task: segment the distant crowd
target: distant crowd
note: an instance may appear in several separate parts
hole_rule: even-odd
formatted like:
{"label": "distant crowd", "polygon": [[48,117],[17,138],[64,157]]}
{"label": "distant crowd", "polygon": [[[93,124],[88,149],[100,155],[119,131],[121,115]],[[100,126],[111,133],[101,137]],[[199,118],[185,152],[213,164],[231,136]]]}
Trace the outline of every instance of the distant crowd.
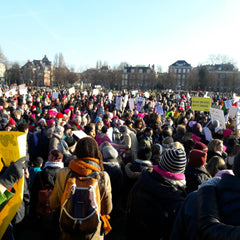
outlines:
{"label": "distant crowd", "polygon": [[[0,99],[0,133],[6,131],[19,131],[27,134],[27,156],[8,170],[4,168],[0,176],[0,198],[1,210],[11,198],[13,184],[22,176],[20,169],[24,168],[24,195],[22,204],[5,233],[3,239],[19,239],[39,233],[39,239],[170,239],[240,239],[239,201],[240,197],[240,145],[236,123],[236,117],[229,116],[229,108],[224,108],[224,102],[234,98],[230,93],[184,92],[177,92],[169,90],[158,91],[126,91],[120,92],[106,91],[75,91],[71,93],[67,90],[38,89],[27,87],[27,94],[17,94],[10,96],[5,95],[6,90],[2,88]],[[101,220],[92,235],[84,231],[72,231],[58,225],[63,209],[63,200],[68,179],[74,175],[87,177],[96,172],[101,173],[98,181],[101,205]],[[191,110],[192,96],[212,98],[212,106],[222,110],[225,117],[224,127],[217,119],[212,120],[209,112]],[[39,210],[39,190],[51,189],[50,205]],[[145,100],[140,108],[136,101],[139,97]],[[206,134],[206,128],[210,132],[211,140]],[[134,99],[134,106],[130,104],[129,99]],[[156,106],[161,106],[161,114]]]}

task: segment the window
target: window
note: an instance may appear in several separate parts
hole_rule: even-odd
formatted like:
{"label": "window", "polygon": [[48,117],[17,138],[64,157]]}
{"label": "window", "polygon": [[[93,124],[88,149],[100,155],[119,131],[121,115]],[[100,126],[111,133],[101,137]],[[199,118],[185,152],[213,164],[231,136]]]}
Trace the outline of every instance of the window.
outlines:
{"label": "window", "polygon": [[177,69],[174,69],[174,72],[177,73]]}
{"label": "window", "polygon": [[139,69],[139,73],[143,73],[143,69]]}
{"label": "window", "polygon": [[185,79],[185,74],[183,74],[182,77],[182,79]]}
{"label": "window", "polygon": [[181,75],[179,73],[178,78],[179,79],[181,79]]}
{"label": "window", "polygon": [[124,73],[127,73],[127,69],[124,69]]}
{"label": "window", "polygon": [[181,73],[181,69],[178,69],[178,73]]}
{"label": "window", "polygon": [[187,72],[186,71],[186,69],[183,69],[183,73]]}
{"label": "window", "polygon": [[132,68],[131,71],[131,73],[134,73],[134,68]]}
{"label": "window", "polygon": [[190,71],[190,69],[187,69],[188,74]]}

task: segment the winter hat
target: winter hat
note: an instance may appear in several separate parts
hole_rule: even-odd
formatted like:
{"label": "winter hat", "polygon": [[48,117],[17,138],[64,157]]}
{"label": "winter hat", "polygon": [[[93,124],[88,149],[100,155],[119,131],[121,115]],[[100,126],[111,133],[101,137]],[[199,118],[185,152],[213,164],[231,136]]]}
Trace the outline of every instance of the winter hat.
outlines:
{"label": "winter hat", "polygon": [[102,120],[102,118],[101,117],[97,117],[94,121],[94,123],[96,123],[100,120]]}
{"label": "winter hat", "polygon": [[126,125],[122,125],[122,127],[121,125],[119,129],[120,133],[123,133],[127,131],[127,126]]}
{"label": "winter hat", "polygon": [[56,116],[56,118],[61,119],[63,118],[63,114],[60,112],[58,112]]}
{"label": "winter hat", "polygon": [[189,161],[188,159],[189,164],[195,167],[201,167],[205,165],[207,158],[207,153],[201,150],[195,149],[193,149],[189,154]]}
{"label": "winter hat", "polygon": [[194,121],[190,121],[188,125],[189,125],[190,129],[191,128],[198,122]]}
{"label": "winter hat", "polygon": [[73,129],[73,127],[68,123],[67,122],[64,126],[65,131],[69,129]]}
{"label": "winter hat", "polygon": [[30,114],[28,115],[34,119],[36,119],[35,114]]}
{"label": "winter hat", "polygon": [[217,172],[214,177],[218,177],[221,178],[223,174],[225,174],[234,175],[233,171],[229,169],[225,169],[227,170],[222,170]]}
{"label": "winter hat", "polygon": [[5,127],[8,123],[8,119],[6,118],[2,118],[0,121],[0,125],[2,128],[6,128]]}
{"label": "winter hat", "polygon": [[36,106],[32,105],[31,107],[31,111],[35,111],[36,110]]}
{"label": "winter hat", "polygon": [[194,146],[193,148],[196,149],[206,152],[208,151],[208,147],[203,143],[201,142],[197,142]]}
{"label": "winter hat", "polygon": [[111,112],[109,112],[107,113],[109,118],[112,120],[113,116],[113,113]]}
{"label": "winter hat", "polygon": [[58,114],[56,112],[51,109],[48,110],[48,115],[56,116]]}
{"label": "winter hat", "polygon": [[235,156],[233,166],[232,168],[234,175],[240,178],[240,152],[237,152],[239,153]]}
{"label": "winter hat", "polygon": [[183,149],[179,148],[180,149],[171,149],[165,152],[162,156],[159,163],[159,167],[164,170],[174,173],[184,173],[186,164],[187,161],[185,152]]}
{"label": "winter hat", "polygon": [[174,141],[172,137],[169,136],[165,138],[164,139],[162,142],[162,147],[165,149],[172,148],[174,144]]}
{"label": "winter hat", "polygon": [[222,127],[216,127],[215,129],[215,133],[216,133],[220,130],[224,130],[223,129]]}
{"label": "winter hat", "polygon": [[12,119],[14,118],[10,118],[8,122],[10,124],[13,126],[17,125],[16,124],[14,120]]}
{"label": "winter hat", "polygon": [[102,152],[103,160],[114,159],[116,159],[118,157],[118,153],[116,149],[114,147],[110,146],[105,146],[104,148],[103,146]]}
{"label": "winter hat", "polygon": [[220,126],[220,124],[218,120],[214,120],[212,123],[212,124],[214,127],[215,128]]}
{"label": "winter hat", "polygon": [[67,109],[63,111],[65,112],[63,113],[68,114],[71,110],[70,109]]}
{"label": "winter hat", "polygon": [[232,132],[232,130],[230,129],[223,129],[223,133],[224,137],[228,137]]}
{"label": "winter hat", "polygon": [[46,121],[44,118],[42,118],[37,122],[39,123],[43,122],[45,125]]}
{"label": "winter hat", "polygon": [[47,125],[49,126],[54,123],[56,122],[52,119],[51,120],[47,120]]}

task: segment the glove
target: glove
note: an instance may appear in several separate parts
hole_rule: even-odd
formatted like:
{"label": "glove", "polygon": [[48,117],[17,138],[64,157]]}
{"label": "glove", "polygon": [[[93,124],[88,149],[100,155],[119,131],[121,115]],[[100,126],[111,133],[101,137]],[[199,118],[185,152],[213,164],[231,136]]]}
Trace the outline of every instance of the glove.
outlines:
{"label": "glove", "polygon": [[12,162],[8,168],[6,170],[0,177],[0,184],[7,188],[12,188],[12,187],[14,184],[16,182],[22,177],[24,172],[23,170],[25,167],[25,165],[26,157],[22,157],[24,158],[21,158],[17,161],[16,162]]}

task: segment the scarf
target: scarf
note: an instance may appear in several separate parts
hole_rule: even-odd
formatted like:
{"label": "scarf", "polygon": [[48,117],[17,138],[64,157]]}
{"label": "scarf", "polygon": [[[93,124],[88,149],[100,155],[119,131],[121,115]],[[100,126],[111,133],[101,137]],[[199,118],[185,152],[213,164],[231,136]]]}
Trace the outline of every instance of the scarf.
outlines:
{"label": "scarf", "polygon": [[44,166],[44,168],[48,167],[59,168],[63,168],[64,166],[63,162],[59,162],[47,161]]}
{"label": "scarf", "polygon": [[[97,171],[97,172],[101,171],[101,169],[99,165],[99,160],[95,158],[89,158],[90,157],[86,158],[76,159],[71,160],[69,164],[69,168],[73,171],[82,176],[87,176],[93,172],[93,171]],[[108,234],[111,230],[112,229],[110,224],[108,220],[110,219],[110,216],[108,215],[101,215],[101,220],[102,218],[103,225],[105,232],[105,234]]]}

